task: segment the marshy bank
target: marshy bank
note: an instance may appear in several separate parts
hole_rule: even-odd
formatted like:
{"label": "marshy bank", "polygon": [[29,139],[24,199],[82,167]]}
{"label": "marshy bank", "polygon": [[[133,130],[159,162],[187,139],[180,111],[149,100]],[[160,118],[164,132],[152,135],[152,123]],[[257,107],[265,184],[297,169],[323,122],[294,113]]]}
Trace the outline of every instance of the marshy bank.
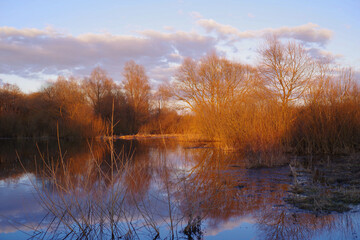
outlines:
{"label": "marshy bank", "polygon": [[344,212],[349,211],[360,204],[360,158],[358,154],[347,156],[336,156],[299,158],[295,160],[290,164],[291,172],[293,179],[293,183],[289,196],[286,201],[301,209],[307,210],[319,214],[325,214],[333,212]]}

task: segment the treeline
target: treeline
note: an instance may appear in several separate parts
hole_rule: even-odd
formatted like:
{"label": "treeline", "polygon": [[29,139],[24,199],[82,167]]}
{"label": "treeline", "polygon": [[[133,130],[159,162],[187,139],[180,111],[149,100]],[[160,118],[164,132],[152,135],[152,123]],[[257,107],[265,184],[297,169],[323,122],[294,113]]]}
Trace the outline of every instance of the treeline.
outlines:
{"label": "treeline", "polygon": [[180,131],[179,124],[181,118],[176,111],[169,108],[166,103],[168,97],[161,86],[157,92],[151,90],[144,68],[131,61],[125,64],[123,72],[124,77],[122,83],[118,84],[111,79],[104,70],[98,67],[93,70],[90,76],[83,79],[67,78],[60,76],[54,83],[49,83],[38,92],[27,94],[22,93],[16,85],[4,84],[0,87],[0,137],[48,137],[75,138],[86,138],[104,135],[108,135],[112,132],[117,135],[143,133],[172,133]]}
{"label": "treeline", "polygon": [[[274,37],[268,39],[258,53],[259,64],[252,66],[233,62],[212,53],[198,60],[185,59],[179,68],[171,84],[160,86],[157,90],[151,89],[144,67],[130,60],[123,69],[123,80],[121,84],[116,83],[100,68],[95,68],[89,77],[81,79],[59,77],[57,81],[49,84],[36,93],[24,94],[15,86],[5,84],[0,89],[0,137],[46,137],[51,136],[70,137],[90,137],[110,134],[113,128],[115,135],[143,133],[153,134],[166,133],[185,133],[220,142],[223,147],[241,150],[246,153],[263,154],[270,154],[286,152],[315,153],[340,153],[358,151],[360,144],[360,98],[359,83],[350,68],[343,68],[325,59],[319,59],[311,56],[304,46],[297,42],[283,42]],[[180,114],[176,105],[189,108]]]}
{"label": "treeline", "polygon": [[178,100],[184,101],[194,114],[198,133],[210,139],[217,140],[225,147],[242,150],[244,153],[277,155],[276,153],[290,152],[307,153],[347,153],[360,150],[360,93],[359,85],[350,68],[343,68],[322,59],[311,57],[306,49],[299,42],[282,42],[276,38],[269,38],[260,50],[258,56],[260,60],[257,66],[249,66],[229,61],[214,54],[206,56],[197,61],[187,58],[177,72],[174,93]]}

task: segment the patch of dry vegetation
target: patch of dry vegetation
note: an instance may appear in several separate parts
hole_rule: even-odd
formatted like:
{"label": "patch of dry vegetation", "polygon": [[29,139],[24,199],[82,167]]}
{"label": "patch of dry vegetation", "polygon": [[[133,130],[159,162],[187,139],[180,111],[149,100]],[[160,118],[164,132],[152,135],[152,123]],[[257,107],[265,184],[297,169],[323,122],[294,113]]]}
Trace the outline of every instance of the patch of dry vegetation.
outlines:
{"label": "patch of dry vegetation", "polygon": [[292,174],[294,178],[294,182],[289,197],[285,199],[289,203],[301,209],[308,210],[317,213],[344,212],[350,210],[352,205],[360,204],[360,188],[359,181],[360,173],[359,160],[358,156],[344,157],[337,156],[335,159],[330,159],[326,162],[317,160],[313,165],[312,160],[306,159],[303,161],[293,161],[291,165]]}
{"label": "patch of dry vegetation", "polygon": [[194,114],[195,129],[203,136],[210,140],[221,142],[223,148],[240,150],[251,155],[263,154],[268,155],[280,155],[286,152],[293,152],[310,154],[319,153],[349,153],[358,151],[360,144],[360,102],[359,85],[352,73],[351,69],[341,68],[333,64],[312,58],[301,44],[294,42],[283,43],[275,38],[270,38],[259,52],[261,60],[256,68],[228,61],[213,54],[206,56],[198,61],[186,59],[178,71],[173,90],[177,99],[185,103]]}

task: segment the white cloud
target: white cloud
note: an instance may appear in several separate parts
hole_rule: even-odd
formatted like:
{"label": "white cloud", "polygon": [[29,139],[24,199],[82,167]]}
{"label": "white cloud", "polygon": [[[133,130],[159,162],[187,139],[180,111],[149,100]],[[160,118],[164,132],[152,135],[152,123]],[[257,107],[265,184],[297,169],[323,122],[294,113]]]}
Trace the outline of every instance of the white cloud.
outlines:
{"label": "white cloud", "polygon": [[45,30],[35,29],[37,28],[18,29],[11,27],[3,26],[5,27],[0,27],[0,35],[1,37],[6,36],[11,36],[15,38],[18,37],[32,37],[45,36],[43,35],[50,36],[54,36],[59,35],[50,27],[45,28]]}
{"label": "white cloud", "polygon": [[53,74],[58,74],[65,71],[69,71],[79,75],[89,74],[92,68],[99,65],[104,67],[115,79],[120,78],[123,65],[126,61],[133,59],[138,63],[143,65],[149,70],[155,67],[167,69],[170,63],[180,63],[183,57],[186,56],[197,58],[214,49],[217,41],[212,37],[208,36],[202,36],[195,32],[184,32],[180,31],[169,33],[164,33],[150,30],[139,32],[135,35],[115,35],[108,33],[97,34],[91,33],[74,36],[61,33],[49,28],[43,30],[39,29],[18,29],[7,27],[0,27],[0,72],[5,80],[5,75],[14,75],[30,78],[32,73]]}
{"label": "white cloud", "polygon": [[318,25],[313,23],[308,23],[303,25],[292,27],[285,26],[278,28],[267,28],[259,30],[241,31],[236,28],[229,25],[220,24],[212,19],[201,19],[197,21],[197,24],[204,28],[208,33],[213,32],[219,35],[220,38],[225,39],[234,39],[239,40],[253,38],[259,38],[263,37],[267,35],[276,35],[283,38],[293,38],[302,41],[306,43],[316,43],[322,45],[326,44],[333,36],[333,32],[328,29],[322,28]]}
{"label": "white cloud", "polygon": [[[153,79],[156,79],[154,83],[156,83],[153,85],[158,85],[162,83],[167,83],[171,81],[171,76],[175,76],[174,75],[177,69],[178,65],[174,66],[162,67],[155,67],[150,70],[149,75],[152,76]],[[154,86],[155,88],[158,86]]]}
{"label": "white cloud", "polygon": [[236,28],[229,25],[220,24],[212,19],[201,19],[197,21],[197,24],[203,27],[208,33],[213,32],[215,32],[221,35],[225,35],[223,36],[230,35],[236,35],[240,33],[240,31]]}
{"label": "white cloud", "polygon": [[192,12],[189,13],[189,14],[192,18],[196,19],[200,19],[204,17],[198,12],[194,11]]}

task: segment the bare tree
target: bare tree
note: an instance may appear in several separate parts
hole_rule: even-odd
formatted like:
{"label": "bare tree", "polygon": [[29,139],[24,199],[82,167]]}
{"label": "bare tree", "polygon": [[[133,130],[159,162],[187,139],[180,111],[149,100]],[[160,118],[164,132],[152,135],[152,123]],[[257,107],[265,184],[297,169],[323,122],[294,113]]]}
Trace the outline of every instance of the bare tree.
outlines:
{"label": "bare tree", "polygon": [[42,91],[45,93],[45,99],[49,100],[55,105],[58,112],[57,115],[62,118],[68,118],[72,119],[76,115],[80,114],[80,109],[86,105],[85,95],[80,91],[79,85],[75,78],[70,77],[69,80],[62,76],[59,76],[57,80],[49,86]]}
{"label": "bare tree", "polygon": [[[72,77],[66,78],[60,75],[57,80],[42,90],[39,97],[40,105],[38,109],[36,110],[39,115],[46,119],[46,124],[43,125],[49,127],[48,133],[52,136],[56,136],[57,124],[59,128],[60,137],[73,136],[81,137],[94,136],[101,133],[103,129],[103,125],[101,120],[95,116],[90,105],[89,106],[84,93],[81,89],[78,80]],[[44,122],[43,118],[41,121]]]}
{"label": "bare tree", "polygon": [[172,96],[172,86],[168,83],[162,83],[158,88],[156,92],[153,95],[154,106],[155,106],[157,112],[160,113],[163,108],[167,108],[168,106],[168,102],[171,100]]}
{"label": "bare tree", "polygon": [[12,111],[16,110],[16,106],[18,101],[22,96],[22,93],[17,85],[10,84],[8,83],[4,83],[4,84],[0,82],[0,114],[3,112]]}
{"label": "bare tree", "polygon": [[89,78],[87,78],[83,81],[83,85],[86,94],[91,103],[96,114],[101,114],[103,106],[102,105],[102,99],[106,96],[110,95],[112,91],[115,87],[115,84],[111,78],[107,75],[106,71],[99,67],[96,67],[92,72]]}
{"label": "bare tree", "polygon": [[210,138],[219,139],[223,137],[225,132],[229,130],[229,124],[236,119],[236,114],[250,91],[252,79],[249,67],[236,63],[231,62],[225,59],[219,57],[215,54],[211,54],[206,56],[197,62],[191,59],[185,59],[183,63],[180,67],[176,75],[176,80],[174,84],[174,94],[178,100],[183,102],[195,113],[196,129],[202,134]]}
{"label": "bare tree", "polygon": [[211,54],[201,59],[199,63],[189,58],[184,60],[176,75],[175,90],[175,94],[178,99],[184,102],[194,111],[199,111],[201,107],[205,107],[209,108],[213,111],[219,111],[224,108],[231,107],[235,102],[239,101],[244,94],[248,91],[247,85],[249,84],[249,80],[245,66],[236,63],[232,63],[224,59],[219,58],[216,54]]}
{"label": "bare tree", "polygon": [[124,79],[123,81],[123,85],[128,103],[131,108],[131,124],[132,122],[131,130],[133,133],[138,131],[139,126],[146,121],[149,114],[150,87],[148,78],[146,74],[143,66],[137,64],[133,61],[130,61],[125,64],[123,72]]}
{"label": "bare tree", "polygon": [[301,99],[304,95],[305,92],[311,84],[314,71],[314,64],[307,52],[301,44],[294,42],[283,43],[275,37],[271,37],[266,40],[266,45],[259,50],[261,56],[260,69],[261,76],[268,85],[270,89],[282,104],[283,106],[287,106],[292,102]]}

